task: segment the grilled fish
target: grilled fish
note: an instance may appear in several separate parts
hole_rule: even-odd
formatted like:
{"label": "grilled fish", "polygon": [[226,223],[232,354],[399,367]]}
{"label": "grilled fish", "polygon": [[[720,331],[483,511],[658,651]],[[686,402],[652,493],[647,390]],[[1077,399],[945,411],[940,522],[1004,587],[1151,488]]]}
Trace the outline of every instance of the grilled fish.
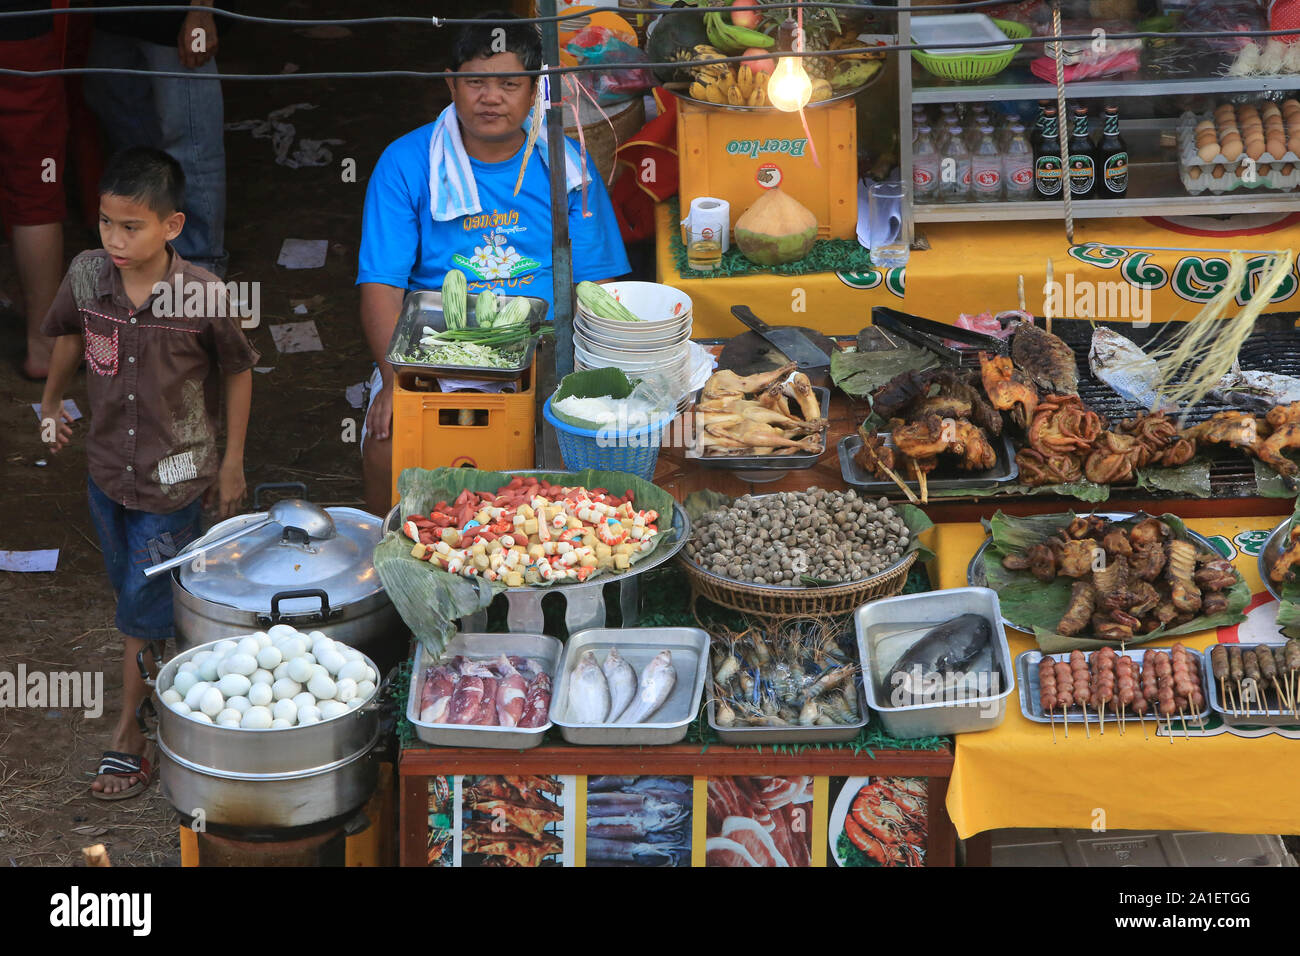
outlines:
{"label": "grilled fish", "polygon": [[1089,365],[1093,375],[1126,400],[1139,405],[1145,410],[1175,412],[1178,407],[1162,401],[1156,393],[1161,381],[1157,363],[1132,341],[1109,328],[1099,327],[1094,332],[1089,353]]}
{"label": "grilled fish", "polygon": [[1235,368],[1225,376],[1210,393],[1213,397],[1227,404],[1255,411],[1267,411],[1278,405],[1287,405],[1300,400],[1300,379],[1282,374],[1258,371],[1245,371]]}
{"label": "grilled fish", "polygon": [[1031,324],[1022,323],[1017,325],[1011,343],[1011,355],[1016,365],[1028,374],[1036,385],[1049,393],[1075,395],[1078,391],[1078,374],[1073,350],[1057,336]]}

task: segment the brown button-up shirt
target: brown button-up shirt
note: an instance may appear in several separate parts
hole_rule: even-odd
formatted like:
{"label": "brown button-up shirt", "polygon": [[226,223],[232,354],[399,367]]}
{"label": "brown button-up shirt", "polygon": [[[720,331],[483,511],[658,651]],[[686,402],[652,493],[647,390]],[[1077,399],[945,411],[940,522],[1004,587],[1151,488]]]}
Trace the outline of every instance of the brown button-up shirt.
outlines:
{"label": "brown button-up shirt", "polygon": [[[104,250],[83,252],[73,260],[41,328],[46,336],[78,335],[83,337],[91,418],[87,447],[90,477],[105,494],[130,509],[166,514],[188,505],[210,486],[220,468],[216,445],[223,377],[250,369],[260,356],[244,335],[223,283],[210,273],[185,261],[169,247],[170,263],[164,281],[172,287],[155,309],[156,293],[137,309],[126,296],[120,273]],[[204,290],[203,298],[186,294],[196,283]]]}

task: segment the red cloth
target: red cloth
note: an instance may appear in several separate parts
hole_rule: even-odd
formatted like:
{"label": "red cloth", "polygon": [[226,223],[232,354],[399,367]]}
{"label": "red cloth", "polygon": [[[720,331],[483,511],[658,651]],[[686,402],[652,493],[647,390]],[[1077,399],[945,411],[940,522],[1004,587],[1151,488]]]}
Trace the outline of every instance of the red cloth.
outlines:
{"label": "red cloth", "polygon": [[652,92],[659,107],[659,115],[648,123],[631,139],[618,148],[615,163],[620,171],[611,191],[611,197],[624,241],[645,240],[654,235],[654,206],[677,193],[679,176],[676,142],[676,97],[656,88]]}
{"label": "red cloth", "polygon": [[[1269,30],[1276,30],[1300,27],[1300,0],[1273,0],[1270,6],[1269,15]],[[1300,40],[1300,34],[1285,34],[1275,38],[1285,43],[1293,43]],[[1261,44],[1264,38],[1260,38]]]}
{"label": "red cloth", "polygon": [[[62,222],[66,213],[64,187],[66,142],[68,133],[64,81],[62,76],[26,78],[0,77],[0,174],[0,220],[6,229]],[[30,71],[57,69],[62,66],[64,30],[56,21],[55,29],[33,39],[0,41],[0,62],[9,68]]]}

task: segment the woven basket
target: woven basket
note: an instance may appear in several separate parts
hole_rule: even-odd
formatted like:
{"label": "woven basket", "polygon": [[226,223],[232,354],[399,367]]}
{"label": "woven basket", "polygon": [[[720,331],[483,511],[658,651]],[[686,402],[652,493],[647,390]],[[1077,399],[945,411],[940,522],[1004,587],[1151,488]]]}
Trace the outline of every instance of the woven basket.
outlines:
{"label": "woven basket", "polygon": [[[645,111],[643,98],[638,96],[623,103],[602,106],[608,118],[602,116],[584,95],[579,106],[579,115],[583,122],[583,133],[585,146],[591,157],[603,182],[609,184],[614,167],[617,149],[636,135],[645,124]],[[573,123],[573,110],[567,98],[564,109],[565,126],[564,134],[577,141],[577,127]]]}
{"label": "woven basket", "polygon": [[692,611],[699,598],[703,597],[718,605],[754,616],[774,618],[798,616],[841,615],[851,613],[863,604],[881,598],[894,596],[902,592],[918,552],[911,551],[892,567],[883,572],[857,582],[826,587],[802,588],[787,588],[744,584],[708,572],[682,553],[677,559],[687,572],[692,588]]}

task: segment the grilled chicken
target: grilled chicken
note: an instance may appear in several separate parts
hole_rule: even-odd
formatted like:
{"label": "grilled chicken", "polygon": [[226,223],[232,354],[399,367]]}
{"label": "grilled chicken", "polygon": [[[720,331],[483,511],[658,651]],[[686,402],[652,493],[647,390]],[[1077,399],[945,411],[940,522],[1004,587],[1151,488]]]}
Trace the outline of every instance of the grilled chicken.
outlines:
{"label": "grilled chicken", "polygon": [[701,397],[702,401],[730,396],[742,395],[759,391],[786,376],[796,368],[796,363],[791,362],[780,368],[767,372],[756,373],[743,377],[730,370],[720,370],[714,373],[705,384]]}
{"label": "grilled chicken", "polygon": [[985,390],[994,408],[1004,411],[1010,411],[1013,419],[1020,427],[1026,428],[1033,419],[1038,403],[1037,389],[1024,373],[1014,367],[1010,358],[1002,356],[990,356],[986,353],[980,353],[981,375]]}

